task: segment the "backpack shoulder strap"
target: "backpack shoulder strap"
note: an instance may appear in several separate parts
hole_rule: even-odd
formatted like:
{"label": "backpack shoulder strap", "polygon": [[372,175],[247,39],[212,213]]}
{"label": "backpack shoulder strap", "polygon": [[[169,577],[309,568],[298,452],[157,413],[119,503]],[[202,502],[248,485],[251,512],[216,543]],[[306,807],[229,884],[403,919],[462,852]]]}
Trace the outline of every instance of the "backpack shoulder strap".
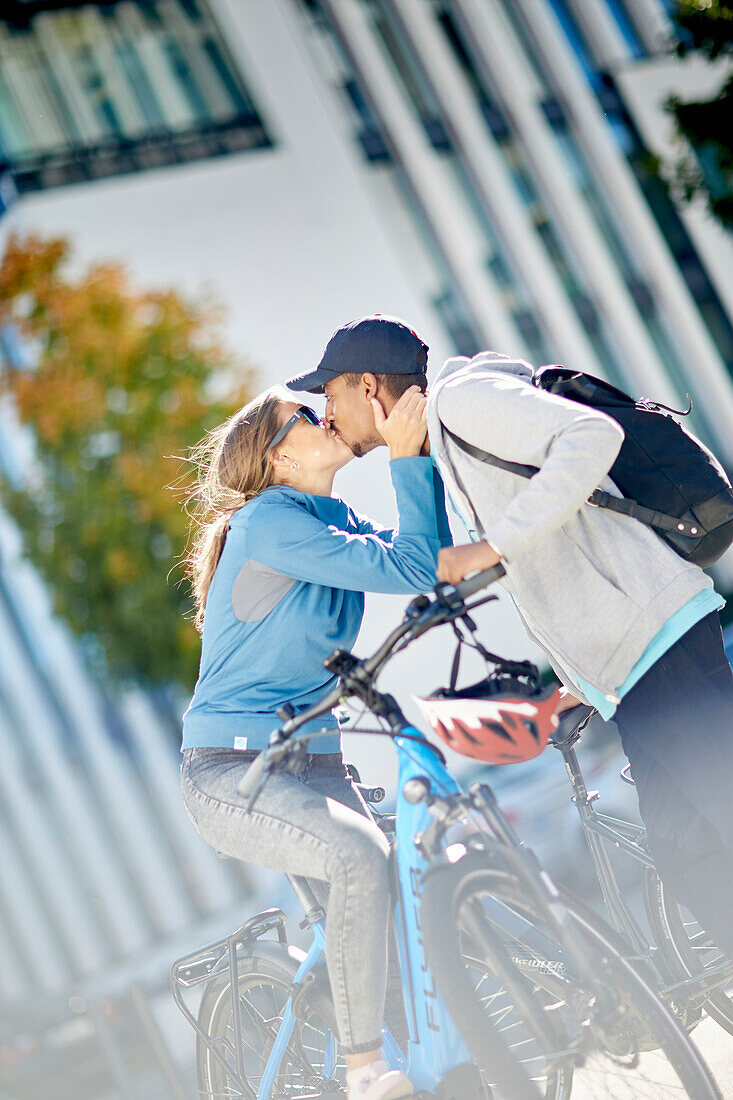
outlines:
{"label": "backpack shoulder strap", "polygon": [[464,440],[442,424],[443,430],[459,448],[476,459],[485,463],[526,478],[531,478],[539,471],[539,467],[517,463],[502,459],[490,453],[483,450]]}
{"label": "backpack shoulder strap", "polygon": [[589,497],[587,503],[591,505],[604,508],[634,518],[648,526],[659,530],[676,531],[683,535],[695,535],[706,530],[701,523],[695,524],[685,520],[642,506],[632,499],[614,496],[597,488]]}
{"label": "backpack shoulder strap", "polygon": [[[588,499],[588,503],[597,507],[602,507],[630,517],[659,530],[675,531],[687,535],[698,534],[692,524],[675,517],[647,508],[628,498],[619,498],[597,488]],[[454,433],[443,424],[443,430],[461,450],[484,463],[528,479],[532,477],[539,471],[539,467],[517,463],[502,459],[471,444]],[[698,529],[703,530],[702,524],[698,524]]]}

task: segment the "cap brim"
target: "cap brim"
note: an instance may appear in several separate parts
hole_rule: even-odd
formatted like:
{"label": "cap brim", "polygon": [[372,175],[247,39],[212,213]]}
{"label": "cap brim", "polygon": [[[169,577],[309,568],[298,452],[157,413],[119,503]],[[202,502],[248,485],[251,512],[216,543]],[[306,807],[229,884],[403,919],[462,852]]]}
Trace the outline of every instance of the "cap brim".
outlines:
{"label": "cap brim", "polygon": [[313,371],[297,376],[286,381],[286,386],[292,390],[297,391],[303,391],[316,394],[323,394],[325,383],[337,376],[333,371],[318,367]]}

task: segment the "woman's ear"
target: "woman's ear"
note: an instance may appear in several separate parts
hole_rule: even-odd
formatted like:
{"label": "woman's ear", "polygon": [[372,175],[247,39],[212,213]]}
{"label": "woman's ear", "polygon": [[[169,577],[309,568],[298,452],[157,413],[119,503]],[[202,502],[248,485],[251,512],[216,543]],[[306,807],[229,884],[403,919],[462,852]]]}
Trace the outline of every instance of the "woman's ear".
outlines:
{"label": "woman's ear", "polygon": [[270,452],[267,457],[276,475],[281,476],[289,470],[293,468],[293,459],[281,451],[276,449]]}

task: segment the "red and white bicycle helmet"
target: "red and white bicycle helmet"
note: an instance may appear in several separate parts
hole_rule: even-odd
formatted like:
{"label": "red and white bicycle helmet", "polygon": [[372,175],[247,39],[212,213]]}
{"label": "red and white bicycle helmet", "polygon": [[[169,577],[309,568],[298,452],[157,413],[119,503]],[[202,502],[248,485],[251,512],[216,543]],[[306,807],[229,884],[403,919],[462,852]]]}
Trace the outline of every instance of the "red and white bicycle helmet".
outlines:
{"label": "red and white bicycle helmet", "polygon": [[450,687],[437,690],[427,697],[414,697],[422,713],[437,736],[457,753],[492,764],[506,764],[527,761],[539,755],[547,745],[549,737],[559,724],[555,712],[560,698],[558,685],[542,688],[538,669],[530,662],[511,662],[487,653],[480,644],[470,643],[496,666],[485,679],[463,689],[456,688],[461,639],[453,666]]}

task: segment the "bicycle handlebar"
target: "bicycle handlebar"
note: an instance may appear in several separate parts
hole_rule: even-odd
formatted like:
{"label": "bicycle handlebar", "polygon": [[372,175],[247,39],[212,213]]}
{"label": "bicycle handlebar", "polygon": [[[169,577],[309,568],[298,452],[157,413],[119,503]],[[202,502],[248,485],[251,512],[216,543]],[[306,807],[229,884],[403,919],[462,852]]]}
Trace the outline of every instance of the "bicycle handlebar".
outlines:
{"label": "bicycle handlebar", "polygon": [[[415,639],[432,627],[456,617],[455,612],[464,607],[465,599],[502,577],[506,571],[501,564],[478,573],[454,586],[441,583],[434,588],[436,598],[420,608],[417,602],[428,597],[418,597],[407,609],[405,618],[389,635],[373,655],[358,662],[362,679],[372,679],[387,661],[398,643],[410,633]],[[289,737],[305,724],[330,710],[344,698],[343,687],[340,683],[324,699],[286,722],[281,732]]]}
{"label": "bicycle handlebar", "polygon": [[[417,597],[407,608],[404,619],[388,636],[371,657],[359,661],[344,653],[343,658],[350,661],[348,668],[334,669],[339,678],[335,687],[320,702],[289,718],[280,729],[273,733],[271,747],[260,754],[249,767],[239,786],[239,794],[248,799],[253,797],[264,782],[270,766],[275,762],[273,754],[286,743],[307,723],[321,716],[353,694],[354,679],[367,686],[385,664],[400,641],[408,635],[414,640],[433,627],[454,620],[466,611],[465,600],[486,586],[500,579],[505,573],[504,567],[499,564],[491,568],[480,572],[455,585],[442,583],[435,586],[435,599],[431,601],[425,596]],[[343,681],[345,672],[352,673],[351,691]]]}

